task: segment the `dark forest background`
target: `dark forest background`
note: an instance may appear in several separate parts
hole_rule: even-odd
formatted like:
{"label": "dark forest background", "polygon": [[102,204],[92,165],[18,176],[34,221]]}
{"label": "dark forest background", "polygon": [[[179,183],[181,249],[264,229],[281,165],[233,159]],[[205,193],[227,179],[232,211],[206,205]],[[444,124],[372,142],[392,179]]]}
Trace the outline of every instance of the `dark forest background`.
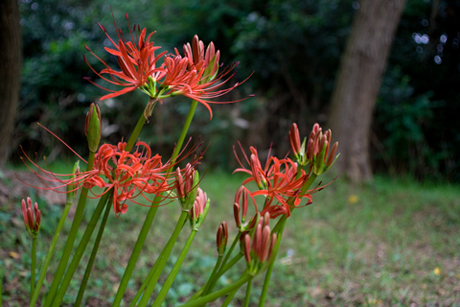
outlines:
{"label": "dark forest background", "polygon": [[[80,154],[85,155],[87,150],[83,128],[85,114],[90,103],[98,101],[103,113],[103,141],[115,142],[128,137],[147,101],[147,97],[139,92],[100,102],[98,98],[106,93],[85,80],[85,76],[96,77],[82,60],[83,53],[98,70],[103,66],[84,49],[85,44],[112,65],[117,61],[102,50],[109,42],[96,23],[104,24],[111,36],[115,36],[111,8],[119,28],[127,31],[125,13],[129,14],[131,24],[139,24],[150,32],[156,30],[153,41],[170,52],[188,42],[197,34],[206,44],[212,41],[221,52],[223,63],[240,62],[235,82],[243,80],[254,71],[252,77],[223,100],[236,100],[253,93],[256,97],[234,104],[213,106],[214,118],[210,122],[208,112],[201,106],[191,131],[193,136],[202,135],[210,145],[205,158],[207,164],[231,169],[236,164],[231,146],[239,141],[245,146],[251,144],[263,152],[272,142],[274,152],[283,155],[288,149],[287,133],[292,122],[297,123],[304,136],[315,122],[326,125],[331,111],[331,97],[346,44],[352,30],[353,20],[358,11],[363,9],[361,2],[345,0],[263,0],[154,1],[48,0],[39,1],[21,0],[19,5],[22,45],[21,91],[15,126],[9,145],[9,162],[20,163],[20,145],[32,152],[48,156],[48,161],[74,155],[58,141],[35,124],[39,122],[53,131]],[[395,34],[373,113],[373,121],[368,137],[372,171],[394,175],[408,175],[422,179],[460,182],[460,73],[460,0],[408,0]],[[168,152],[180,131],[190,102],[174,98],[157,107],[149,125],[144,129],[142,137],[160,152]]]}

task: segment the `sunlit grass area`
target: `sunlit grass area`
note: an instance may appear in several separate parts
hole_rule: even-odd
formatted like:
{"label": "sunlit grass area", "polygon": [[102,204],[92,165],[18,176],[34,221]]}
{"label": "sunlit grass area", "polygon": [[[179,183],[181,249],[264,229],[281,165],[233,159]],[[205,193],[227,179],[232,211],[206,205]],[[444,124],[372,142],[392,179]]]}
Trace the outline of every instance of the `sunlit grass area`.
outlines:
{"label": "sunlit grass area", "polygon": [[[408,180],[394,180],[377,176],[372,184],[353,187],[340,178],[323,190],[313,195],[313,204],[295,210],[288,221],[272,278],[267,306],[436,306],[460,306],[460,273],[459,252],[460,190],[457,186],[421,184]],[[204,284],[216,260],[215,235],[219,222],[225,219],[230,227],[230,239],[235,235],[232,204],[235,192],[243,180],[244,176],[208,171],[201,185],[211,199],[211,208],[204,226],[200,229],[188,257],[171,290],[164,306],[179,305]],[[86,306],[111,306],[110,299],[115,293],[148,208],[132,204],[126,214],[117,218],[111,213],[96,262],[86,292]],[[0,208],[0,228],[1,234],[0,267],[3,271],[2,286],[4,306],[25,306],[29,282],[29,254],[31,241],[24,229],[18,200],[5,202]],[[159,209],[125,298],[132,298],[164,246],[180,214],[179,205],[174,201]],[[62,209],[60,205],[49,205],[41,198],[40,203],[43,215],[38,250],[38,263],[42,262]],[[243,261],[219,280],[218,288],[238,279],[245,265]],[[65,299],[65,306],[71,306],[79,287],[81,275],[76,275]],[[170,270],[190,231],[186,225],[165,272]],[[263,278],[261,274],[255,278],[250,306],[257,306]],[[241,288],[233,302],[233,306],[242,306],[245,288]],[[85,221],[89,220],[95,202],[88,204]],[[209,305],[220,307],[222,300]],[[164,272],[161,283],[168,277]],[[50,272],[55,270],[56,260]],[[65,232],[71,227],[68,222]]]}

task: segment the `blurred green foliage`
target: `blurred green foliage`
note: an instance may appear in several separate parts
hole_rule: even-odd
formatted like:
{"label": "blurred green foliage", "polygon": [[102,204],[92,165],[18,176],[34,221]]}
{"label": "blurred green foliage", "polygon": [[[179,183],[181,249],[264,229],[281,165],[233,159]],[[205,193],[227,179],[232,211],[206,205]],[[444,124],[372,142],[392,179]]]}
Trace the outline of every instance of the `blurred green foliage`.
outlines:
{"label": "blurred green foliage", "polygon": [[[206,156],[207,163],[229,168],[234,161],[231,146],[240,139],[244,146],[251,144],[264,151],[272,141],[276,152],[284,154],[288,149],[285,141],[290,124],[295,120],[303,134],[307,134],[314,122],[325,123],[336,73],[355,12],[360,7],[357,1],[319,0],[245,0],[225,1],[221,0],[135,1],[106,1],[46,0],[40,1],[22,0],[20,4],[24,53],[23,80],[19,119],[12,147],[17,148],[21,143],[30,153],[34,150],[52,157],[69,152],[60,143],[34,124],[38,121],[55,132],[82,155],[86,153],[83,124],[87,106],[105,93],[82,78],[88,76],[100,84],[98,79],[82,60],[83,53],[97,71],[104,66],[84,49],[86,44],[110,65],[116,65],[116,60],[102,49],[110,43],[98,26],[97,21],[104,25],[110,35],[115,36],[111,8],[118,27],[128,33],[124,12],[129,14],[131,26],[138,24],[150,31],[158,30],[154,37],[155,43],[172,52],[191,40],[195,33],[206,43],[213,41],[222,54],[222,61],[227,64],[240,61],[234,82],[241,81],[254,72],[250,79],[222,100],[238,100],[252,93],[257,96],[237,104],[213,106],[214,118],[211,122],[205,108],[200,108],[191,131],[194,139],[203,134],[205,145],[212,141]],[[433,4],[429,1],[409,0],[396,36],[376,109],[372,136],[374,168],[385,172],[408,173],[421,178],[428,176],[459,181],[459,165],[455,158],[460,156],[460,123],[455,117],[459,112],[460,25],[456,22],[460,17],[460,4],[456,1],[440,0],[437,13],[433,14]],[[148,99],[142,93],[132,93],[115,99],[100,102],[104,123],[103,141],[115,142],[128,137]],[[143,132],[142,138],[167,155],[179,133],[190,103],[186,99],[166,100],[156,107],[151,123]]]}

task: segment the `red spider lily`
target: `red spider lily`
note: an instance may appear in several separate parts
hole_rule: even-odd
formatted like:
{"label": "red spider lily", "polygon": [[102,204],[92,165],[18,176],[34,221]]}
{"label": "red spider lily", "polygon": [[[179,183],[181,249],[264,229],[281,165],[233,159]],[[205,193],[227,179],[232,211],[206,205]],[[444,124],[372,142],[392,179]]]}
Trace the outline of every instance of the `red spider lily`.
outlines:
{"label": "red spider lily", "polygon": [[174,54],[168,55],[165,59],[165,69],[166,73],[164,81],[162,81],[162,86],[168,89],[169,94],[164,96],[183,95],[199,102],[205,106],[210,113],[210,117],[212,120],[212,110],[208,103],[221,104],[231,103],[244,100],[246,98],[234,101],[220,102],[216,102],[210,100],[224,95],[246,81],[250,76],[242,82],[225,89],[221,89],[234,75],[233,71],[239,63],[236,63],[226,68],[222,72],[218,73],[220,52],[215,50],[214,44],[211,42],[206,49],[202,41],[201,42],[196,34],[190,47],[189,43],[183,46],[184,54],[183,58],[176,49]]}
{"label": "red spider lily", "polygon": [[[158,68],[156,62],[167,52],[165,51],[155,56],[155,51],[161,47],[153,45],[150,39],[155,32],[150,33],[146,38],[146,27],[141,31],[139,25],[134,25],[132,31],[129,22],[128,15],[126,14],[128,25],[130,32],[131,41],[126,41],[122,31],[118,29],[114,20],[115,29],[118,37],[118,42],[115,42],[108,34],[104,26],[98,23],[99,27],[103,30],[106,35],[115,48],[115,49],[105,47],[105,50],[116,57],[121,71],[118,71],[111,68],[104,61],[91,51],[89,47],[85,46],[87,50],[106,66],[99,74],[88,62],[84,56],[84,60],[95,73],[101,78],[109,83],[124,87],[124,89],[117,91],[109,90],[98,85],[90,80],[94,84],[99,87],[113,93],[104,96],[99,99],[102,100],[115,97],[145,86],[147,85],[150,77],[165,70],[160,66]],[[110,79],[103,76],[103,74],[110,74]],[[139,34],[138,38],[136,34],[136,29]]]}
{"label": "red spider lily", "polygon": [[[265,204],[261,214],[269,213],[272,219],[282,214],[286,214],[289,218],[291,210],[291,206],[298,206],[302,198],[306,197],[311,202],[310,191],[302,194],[301,189],[308,178],[308,176],[303,169],[298,174],[297,163],[288,158],[280,159],[269,155],[264,168],[262,168],[256,149],[252,147],[250,149],[252,153],[249,160],[243,150],[243,154],[251,169],[246,169],[241,162],[235,152],[238,161],[241,167],[233,172],[245,172],[251,176],[242,183],[244,185],[252,181],[257,183],[259,190],[251,193],[251,197],[262,195],[266,196]],[[273,204],[274,199],[278,202]]]}
{"label": "red spider lily", "polygon": [[[137,152],[132,154],[124,150],[126,143],[120,143],[116,146],[107,144],[101,146],[95,158],[94,169],[99,171],[97,176],[91,176],[84,181],[83,185],[89,189],[95,186],[108,189],[99,195],[92,192],[95,197],[99,197],[113,188],[113,203],[115,214],[126,213],[127,207],[126,200],[142,205],[133,199],[142,195],[145,199],[150,200],[145,194],[161,195],[164,192],[168,192],[172,190],[174,186],[168,184],[168,180],[173,180],[166,173],[170,166],[169,163],[162,164],[161,160],[161,156],[157,154],[152,156],[150,148],[145,142],[137,142]],[[107,181],[101,178],[102,174]]]}
{"label": "red spider lily", "polygon": [[[143,205],[133,199],[139,196],[151,201],[146,195],[151,194],[158,196],[166,192],[162,197],[166,198],[170,197],[169,192],[176,187],[174,176],[169,171],[172,166],[170,162],[162,163],[160,154],[152,155],[150,147],[145,143],[140,141],[136,144],[137,150],[133,153],[125,151],[126,143],[120,143],[116,146],[107,144],[102,145],[96,153],[93,170],[82,172],[77,171],[71,174],[57,174],[49,170],[43,169],[34,162],[24,153],[28,161],[41,172],[38,172],[32,169],[26,164],[29,168],[40,180],[45,187],[34,187],[38,189],[51,190],[61,193],[73,193],[83,186],[89,189],[95,187],[106,188],[105,192],[98,194],[91,190],[91,198],[97,198],[113,189],[113,205],[116,216],[127,211],[126,201],[129,200],[135,204]],[[193,146],[185,153],[185,149],[180,153],[181,159],[175,161],[178,163],[195,150],[197,146]],[[63,142],[68,147],[83,161],[87,162]],[[62,187],[67,187],[66,191],[59,191]],[[44,128],[60,140],[55,134]],[[48,182],[54,183],[52,187]]]}

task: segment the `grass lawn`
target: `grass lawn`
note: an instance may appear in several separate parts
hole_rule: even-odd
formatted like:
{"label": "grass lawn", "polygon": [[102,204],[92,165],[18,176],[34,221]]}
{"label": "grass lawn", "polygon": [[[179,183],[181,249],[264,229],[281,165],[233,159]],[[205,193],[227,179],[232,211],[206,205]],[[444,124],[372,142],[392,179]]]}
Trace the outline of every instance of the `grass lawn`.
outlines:
{"label": "grass lawn", "polygon": [[[418,183],[408,180],[394,180],[377,176],[372,184],[353,187],[340,178],[323,190],[313,195],[313,204],[295,211],[288,221],[272,278],[267,306],[460,306],[460,190],[458,186],[437,186]],[[211,209],[168,296],[165,306],[174,306],[182,302],[205,283],[216,259],[215,232],[221,220],[226,220],[230,227],[230,243],[235,233],[232,206],[235,192],[244,177],[220,172],[208,172],[201,185],[211,199]],[[148,208],[131,204],[127,213],[117,219],[111,214],[86,292],[86,306],[111,306],[109,298],[113,297]],[[30,272],[30,253],[31,241],[23,225],[18,195],[0,204],[0,260],[3,306],[27,306]],[[159,209],[128,290],[127,297],[132,297],[154,263],[180,215],[179,206],[174,202]],[[60,205],[49,205],[41,198],[42,224],[38,246],[38,266],[42,263],[62,209]],[[242,262],[220,279],[218,288],[237,279],[246,265]],[[71,282],[69,294],[65,298],[65,306],[71,306],[78,290],[82,271]],[[264,277],[260,274],[254,281],[250,306],[256,306]],[[177,256],[188,236],[190,229],[186,228],[173,252]],[[244,298],[244,286],[233,299],[233,306],[242,306]],[[87,207],[85,221],[89,220],[94,203]],[[55,270],[59,253],[56,253],[50,271]],[[44,289],[48,288],[51,277],[49,273]],[[66,223],[63,233],[68,232],[71,223]],[[176,256],[173,256],[166,270],[171,268]],[[207,306],[221,306],[221,300]],[[168,274],[163,274],[161,281],[165,280]]]}

